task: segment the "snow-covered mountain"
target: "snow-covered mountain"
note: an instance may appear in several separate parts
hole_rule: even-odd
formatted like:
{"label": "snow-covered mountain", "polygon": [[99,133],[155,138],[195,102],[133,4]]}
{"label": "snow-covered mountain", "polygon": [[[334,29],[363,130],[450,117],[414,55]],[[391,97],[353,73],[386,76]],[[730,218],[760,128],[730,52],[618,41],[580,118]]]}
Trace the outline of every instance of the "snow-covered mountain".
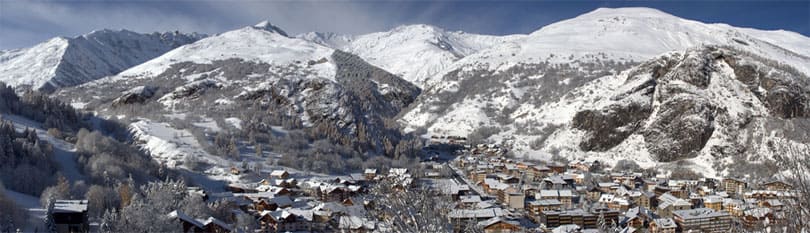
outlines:
{"label": "snow-covered mountain", "polygon": [[431,77],[448,67],[456,61],[466,56],[495,45],[514,40],[526,36],[522,35],[494,36],[448,31],[431,25],[418,24],[397,27],[389,31],[366,34],[353,37],[331,33],[312,33],[304,34],[298,37],[355,54],[372,64],[378,66],[403,78],[423,88],[433,83]]}
{"label": "snow-covered mountain", "polygon": [[[629,158],[647,167],[688,165],[708,175],[743,169],[728,162],[735,159],[764,162],[784,144],[807,145],[805,121],[810,106],[806,80],[810,70],[810,38],[788,31],[767,31],[691,21],[649,8],[601,8],[574,18],[549,25],[527,35],[492,36],[453,32],[427,25],[400,26],[389,31],[356,36],[327,33],[307,33],[293,37],[267,21],[202,39],[178,48],[112,76],[61,91],[58,95],[101,115],[129,120],[141,138],[151,128],[172,128],[171,132],[224,132],[284,134],[289,129],[304,130],[314,138],[327,138],[361,151],[390,154],[402,133],[395,129],[394,118],[404,125],[404,132],[426,132],[435,135],[467,136],[474,142],[493,141],[510,145],[516,154],[546,158],[554,153],[573,158],[596,155],[610,162]],[[58,50],[59,46],[42,46],[39,51]],[[168,157],[184,156],[189,153],[169,153]],[[182,137],[200,142],[205,148],[206,140]],[[197,148],[193,154],[210,153]]]}
{"label": "snow-covered mountain", "polygon": [[121,71],[149,60],[179,46],[193,42],[205,36],[197,34],[184,34],[177,32],[143,34],[125,30],[116,31],[104,29],[73,38],[57,37],[29,48],[0,51],[0,73],[4,73],[0,80],[12,86],[25,86],[48,91],[58,88],[77,85],[106,76],[116,74]]}
{"label": "snow-covered mountain", "polygon": [[339,49],[343,48],[354,40],[354,36],[350,35],[341,34],[332,32],[307,32],[309,33],[300,34],[295,37],[301,39],[313,42],[332,48]]}
{"label": "snow-covered mountain", "polygon": [[[400,138],[397,127],[387,123],[418,96],[420,89],[405,80],[367,63],[357,56],[302,39],[288,37],[281,29],[267,22],[215,35],[175,49],[144,63],[112,76],[60,91],[58,95],[103,116],[117,118],[129,122],[133,133],[156,158],[179,166],[186,157],[201,157],[213,164],[225,166],[221,159],[210,157],[213,153],[206,149],[214,140],[204,137],[193,137],[191,132],[210,134],[236,135],[254,140],[275,140],[279,137],[286,137],[289,130],[304,130],[307,138],[297,138],[294,143],[308,144],[308,140],[330,139],[336,143],[374,155],[391,152]],[[267,151],[292,145],[270,143]],[[305,137],[299,133],[289,137]],[[221,166],[218,171],[226,171]]]}
{"label": "snow-covered mountain", "polygon": [[[434,85],[428,86],[413,107],[401,117],[409,130],[424,128],[431,134],[468,136],[477,140],[487,139],[512,144],[517,154],[544,157],[551,153],[562,153],[572,157],[584,156],[591,151],[609,151],[614,154],[622,154],[628,158],[646,158],[638,155],[646,152],[648,167],[660,161],[673,161],[651,149],[644,148],[644,140],[651,135],[631,134],[628,139],[618,141],[626,144],[601,147],[578,142],[592,136],[572,128],[575,114],[588,108],[574,103],[586,102],[584,95],[597,100],[611,99],[612,82],[624,83],[629,69],[640,69],[636,66],[670,51],[681,52],[710,45],[720,45],[725,54],[733,53],[735,57],[756,57],[767,61],[761,65],[737,69],[782,69],[793,77],[803,77],[810,73],[810,59],[807,53],[810,38],[786,31],[766,31],[738,28],[723,24],[708,24],[680,18],[650,8],[630,8],[608,9],[602,8],[575,18],[548,25],[522,38],[499,44],[464,57],[429,79],[436,80]],[[603,110],[621,113],[624,120],[641,118],[643,124],[650,124],[638,109]],[[709,72],[697,65],[679,67],[682,73]],[[675,160],[697,156],[691,153],[706,147],[684,149]],[[690,97],[694,102],[701,98],[713,98],[709,92],[701,91]],[[742,92],[724,93],[732,98],[743,98],[752,94]],[[697,135],[698,131],[688,132],[686,136],[704,139],[715,134]],[[800,81],[786,85],[789,89],[803,88]],[[713,160],[702,171],[714,173]],[[755,113],[761,111],[746,105],[746,109]],[[797,105],[807,105],[806,100],[799,99]],[[657,136],[662,139],[671,137],[665,133]],[[596,119],[596,125],[602,124],[605,119]],[[788,96],[794,97],[803,91],[798,91]],[[727,144],[730,138],[719,139]],[[731,82],[718,85],[738,85]],[[619,153],[611,148],[623,148]],[[566,132],[579,132],[562,136]]]}

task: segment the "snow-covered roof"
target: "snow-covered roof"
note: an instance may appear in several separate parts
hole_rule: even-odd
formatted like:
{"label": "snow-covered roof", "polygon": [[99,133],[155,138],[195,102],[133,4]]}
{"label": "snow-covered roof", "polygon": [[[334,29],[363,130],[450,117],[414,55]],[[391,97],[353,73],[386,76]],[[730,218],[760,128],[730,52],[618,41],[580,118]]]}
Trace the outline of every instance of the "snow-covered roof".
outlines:
{"label": "snow-covered roof", "polygon": [[487,227],[494,224],[501,222],[506,223],[512,225],[520,226],[520,223],[517,221],[512,220],[508,220],[502,217],[494,217],[489,219],[478,223],[478,225],[482,226],[483,227]]}
{"label": "snow-covered roof", "polygon": [[275,170],[273,171],[272,171],[270,175],[273,176],[281,176],[286,174],[290,174],[287,171],[283,170]]}
{"label": "snow-covered roof", "polygon": [[504,216],[505,214],[503,210],[499,208],[489,208],[487,209],[455,209],[450,212],[448,216],[451,218],[491,218],[495,217]]}
{"label": "snow-covered roof", "polygon": [[206,226],[210,224],[214,224],[219,226],[225,229],[230,232],[231,231],[233,231],[233,227],[231,225],[224,222],[220,220],[213,217],[210,217],[207,219],[199,222]]}
{"label": "snow-covered roof", "polygon": [[88,207],[88,200],[55,200],[54,204],[53,213],[77,213],[86,212]]}
{"label": "snow-covered roof", "polygon": [[696,208],[698,209],[680,210],[673,211],[673,215],[685,220],[688,220],[704,218],[713,218],[725,216],[729,216],[728,212],[720,211],[716,211],[712,209],[708,208]]}
{"label": "snow-covered roof", "polygon": [[655,219],[653,220],[659,228],[676,228],[677,226],[673,219],[669,218],[658,218],[660,219]]}
{"label": "snow-covered roof", "polygon": [[205,224],[187,215],[181,211],[177,210],[170,212],[168,215],[169,218],[174,219],[180,219],[180,220],[191,224],[199,228],[203,228]]}

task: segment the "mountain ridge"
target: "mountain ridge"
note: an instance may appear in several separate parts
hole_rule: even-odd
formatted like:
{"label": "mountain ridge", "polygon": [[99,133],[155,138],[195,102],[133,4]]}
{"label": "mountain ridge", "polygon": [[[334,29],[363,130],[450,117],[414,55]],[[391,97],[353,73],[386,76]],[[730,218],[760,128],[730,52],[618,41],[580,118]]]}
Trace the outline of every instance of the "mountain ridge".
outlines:
{"label": "mountain ridge", "polygon": [[57,37],[28,48],[3,51],[0,55],[0,70],[7,75],[0,80],[14,86],[28,86],[32,88],[48,91],[52,91],[58,88],[77,85],[106,76],[116,74],[123,70],[158,56],[171,49],[194,41],[205,36],[197,33],[187,34],[173,32],[142,34],[127,30],[119,30],[101,29],[73,38]]}

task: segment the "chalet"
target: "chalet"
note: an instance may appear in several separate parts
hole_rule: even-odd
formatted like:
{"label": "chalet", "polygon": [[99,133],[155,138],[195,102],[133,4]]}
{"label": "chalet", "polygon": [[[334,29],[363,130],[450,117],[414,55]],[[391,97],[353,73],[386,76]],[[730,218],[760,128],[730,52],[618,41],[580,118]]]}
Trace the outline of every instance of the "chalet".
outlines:
{"label": "chalet", "polygon": [[743,212],[745,209],[745,203],[741,200],[730,198],[725,198],[723,202],[723,210],[727,211],[732,215],[736,217],[740,217],[744,214]]}
{"label": "chalet", "polygon": [[543,182],[546,188],[551,189],[572,189],[576,187],[573,177],[567,174],[557,174],[545,178],[544,177]]}
{"label": "chalet", "polygon": [[793,189],[792,185],[789,184],[785,182],[776,180],[777,181],[772,181],[763,183],[761,186],[767,190],[770,191],[789,191]]}
{"label": "chalet", "polygon": [[505,203],[511,208],[516,209],[524,209],[525,198],[525,194],[516,190],[505,193],[507,194],[506,195],[506,199]]}
{"label": "chalet", "polygon": [[286,170],[275,170],[270,173],[270,177],[272,178],[281,179],[288,179],[290,175]]}
{"label": "chalet", "polygon": [[522,229],[520,223],[516,221],[506,219],[502,217],[495,217],[479,223],[477,224],[483,229],[485,233],[501,233],[518,232],[522,232]]}
{"label": "chalet", "polygon": [[535,180],[539,180],[543,177],[547,176],[551,171],[552,170],[548,167],[543,165],[537,165],[530,167],[530,173],[534,179]]}
{"label": "chalet", "polygon": [[539,222],[543,224],[547,227],[557,227],[563,225],[571,224],[575,224],[585,228],[596,228],[597,224],[598,216],[588,212],[581,209],[572,209],[574,210],[554,211],[544,211],[539,214]]}
{"label": "chalet", "polygon": [[659,203],[657,207],[657,214],[664,217],[671,217],[673,211],[682,210],[687,210],[691,208],[692,204],[688,201],[674,196],[668,193],[666,193],[658,197]]}
{"label": "chalet", "polygon": [[55,200],[53,204],[53,211],[50,213],[57,232],[89,232],[89,225],[88,204],[88,200]]}
{"label": "chalet", "polygon": [[728,193],[728,194],[733,196],[738,195],[742,195],[744,191],[747,187],[747,182],[741,179],[733,178],[725,178],[722,182],[723,190]]}
{"label": "chalet", "polygon": [[596,187],[603,193],[615,193],[616,189],[617,189],[621,186],[617,183],[613,182],[599,182],[601,183],[597,183]]}
{"label": "chalet", "polygon": [[638,229],[643,228],[648,225],[649,221],[650,221],[655,217],[654,213],[650,210],[642,207],[635,207],[626,211],[623,219],[619,223],[619,225],[632,227]]}
{"label": "chalet", "polygon": [[209,217],[209,218],[203,221],[201,221],[203,232],[210,233],[228,233],[233,232],[233,227],[226,223],[222,221],[212,217]]}
{"label": "chalet", "polygon": [[615,183],[619,184],[623,184],[634,188],[636,187],[636,183],[640,182],[643,183],[643,181],[641,178],[642,174],[640,173],[624,172],[620,172],[618,173],[611,173],[610,176],[611,180]]}
{"label": "chalet", "polygon": [[510,184],[515,184],[519,182],[519,179],[516,177],[509,175],[501,173],[494,174],[500,182]]}
{"label": "chalet", "polygon": [[541,190],[535,197],[536,200],[547,200],[552,199],[557,200],[561,203],[563,208],[567,208],[572,206],[575,195],[569,190]]}
{"label": "chalet", "polygon": [[537,217],[541,213],[545,211],[557,211],[561,210],[562,206],[562,203],[555,199],[549,199],[547,200],[540,200],[532,201],[528,203],[528,207],[529,213],[533,216]]}
{"label": "chalet", "polygon": [[752,190],[744,193],[744,198],[749,199],[763,200],[780,199],[787,199],[794,198],[796,194],[795,192],[787,191],[780,191],[760,190]]}
{"label": "chalet", "polygon": [[377,169],[365,169],[363,173],[363,177],[364,176],[366,180],[374,180],[377,175]]}
{"label": "chalet", "polygon": [[498,208],[485,208],[481,209],[454,209],[449,212],[448,216],[450,221],[453,225],[454,229],[464,229],[468,226],[473,225],[482,221],[497,217],[505,216],[506,214],[502,209]]}
{"label": "chalet", "polygon": [[633,203],[637,206],[639,206],[650,209],[651,205],[651,199],[655,198],[652,193],[636,190],[629,191],[622,188],[621,191],[616,194],[625,198],[629,201]]}
{"label": "chalet", "polygon": [[703,232],[730,232],[732,225],[732,219],[730,214],[724,211],[717,211],[707,208],[696,208],[698,209],[681,210],[677,210],[672,213],[674,221],[675,221],[681,231],[686,232],[690,231]]}
{"label": "chalet", "polygon": [[598,201],[601,196],[603,193],[603,191],[597,187],[595,186],[591,186],[586,192],[586,198],[590,201]]}
{"label": "chalet", "polygon": [[718,211],[722,210],[723,204],[723,198],[719,196],[715,195],[709,195],[711,196],[707,196],[703,197],[703,205],[707,208],[709,208]]}
{"label": "chalet", "polygon": [[766,208],[761,207],[759,208],[754,208],[745,210],[742,219],[743,224],[747,227],[753,227],[763,225],[767,222],[768,223],[774,223],[775,221],[773,210]]}
{"label": "chalet", "polygon": [[178,222],[182,225],[183,232],[204,232],[204,225],[195,219],[187,215],[180,211],[176,210],[168,214],[168,218],[174,220]]}
{"label": "chalet", "polygon": [[485,180],[488,173],[484,170],[476,170],[478,171],[471,172],[470,175],[470,179],[475,182],[481,182]]}
{"label": "chalet", "polygon": [[677,225],[673,219],[669,218],[658,218],[660,219],[655,219],[651,222],[649,224],[649,232],[652,233],[675,233],[676,229],[677,229]]}
{"label": "chalet", "polygon": [[521,161],[516,164],[517,168],[521,170],[522,171],[529,171],[530,167],[535,166],[536,164],[531,162],[525,161]]}
{"label": "chalet", "polygon": [[630,204],[629,200],[625,199],[626,198],[619,197],[613,194],[603,194],[598,201],[598,202],[606,205],[610,208],[613,209],[617,209],[621,211],[626,211],[630,208]]}
{"label": "chalet", "polygon": [[260,213],[259,218],[260,226],[263,231],[278,232],[306,232],[311,230],[310,222],[304,218],[290,212],[286,210],[279,210],[277,211],[265,211]]}
{"label": "chalet", "polygon": [[594,169],[598,169],[602,167],[600,162],[595,160],[593,161],[588,161],[584,159],[578,159],[580,160],[575,160],[569,163],[569,167],[578,170],[588,172]]}
{"label": "chalet", "polygon": [[350,192],[347,187],[339,186],[326,186],[321,189],[320,194],[320,199],[327,202],[334,201],[341,201],[349,197],[350,197]]}
{"label": "chalet", "polygon": [[770,199],[772,200],[768,200],[760,202],[759,206],[771,209],[777,212],[782,211],[784,207],[784,205],[782,202],[782,201],[775,199]]}
{"label": "chalet", "polygon": [[567,166],[565,164],[557,162],[552,162],[547,165],[550,168],[551,172],[560,174],[565,172],[567,170]]}
{"label": "chalet", "polygon": [[476,207],[476,205],[482,201],[481,197],[477,195],[470,195],[466,196],[460,196],[459,204],[459,208],[471,209]]}

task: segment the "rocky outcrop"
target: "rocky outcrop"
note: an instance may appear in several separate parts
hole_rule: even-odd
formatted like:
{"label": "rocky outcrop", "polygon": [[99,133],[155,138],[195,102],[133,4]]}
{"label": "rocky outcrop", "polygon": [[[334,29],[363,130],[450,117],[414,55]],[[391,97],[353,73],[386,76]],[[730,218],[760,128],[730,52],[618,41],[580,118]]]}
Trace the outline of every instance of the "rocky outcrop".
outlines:
{"label": "rocky outcrop", "polygon": [[[599,109],[588,109],[577,112],[570,123],[572,127],[586,132],[579,146],[583,151],[606,151],[620,144],[632,134],[642,135],[647,149],[657,161],[668,162],[695,157],[704,149],[718,127],[724,129],[724,134],[729,135],[741,130],[755,118],[766,118],[773,117],[786,119],[810,116],[808,105],[810,98],[810,88],[807,77],[791,68],[766,59],[725,47],[706,46],[681,53],[671,53],[645,63],[629,71],[627,81],[611,99],[611,103]],[[768,112],[759,112],[764,107]],[[745,96],[754,96],[749,100]],[[718,151],[712,148],[712,153]]]}
{"label": "rocky outcrop", "polygon": [[112,106],[116,107],[119,106],[138,103],[143,103],[147,100],[154,96],[155,92],[157,91],[157,87],[147,86],[138,86],[124,92],[121,96],[117,98],[112,101]]}
{"label": "rocky outcrop", "polygon": [[[773,61],[762,59],[742,59],[738,56],[722,56],[722,60],[734,69],[735,77],[741,82],[745,83],[751,92],[755,94],[765,105],[772,115],[782,118],[789,118],[806,117],[810,116],[810,83],[801,73],[790,67],[779,64]],[[747,56],[756,56],[751,54],[744,54]]]}
{"label": "rocky outcrop", "polygon": [[617,145],[623,141],[640,127],[643,126],[644,120],[648,117],[651,112],[651,108],[649,104],[645,105],[634,103],[626,105],[611,105],[601,110],[585,110],[577,113],[572,120],[572,127],[579,129],[589,131],[580,144],[580,148],[587,151],[605,151]]}

